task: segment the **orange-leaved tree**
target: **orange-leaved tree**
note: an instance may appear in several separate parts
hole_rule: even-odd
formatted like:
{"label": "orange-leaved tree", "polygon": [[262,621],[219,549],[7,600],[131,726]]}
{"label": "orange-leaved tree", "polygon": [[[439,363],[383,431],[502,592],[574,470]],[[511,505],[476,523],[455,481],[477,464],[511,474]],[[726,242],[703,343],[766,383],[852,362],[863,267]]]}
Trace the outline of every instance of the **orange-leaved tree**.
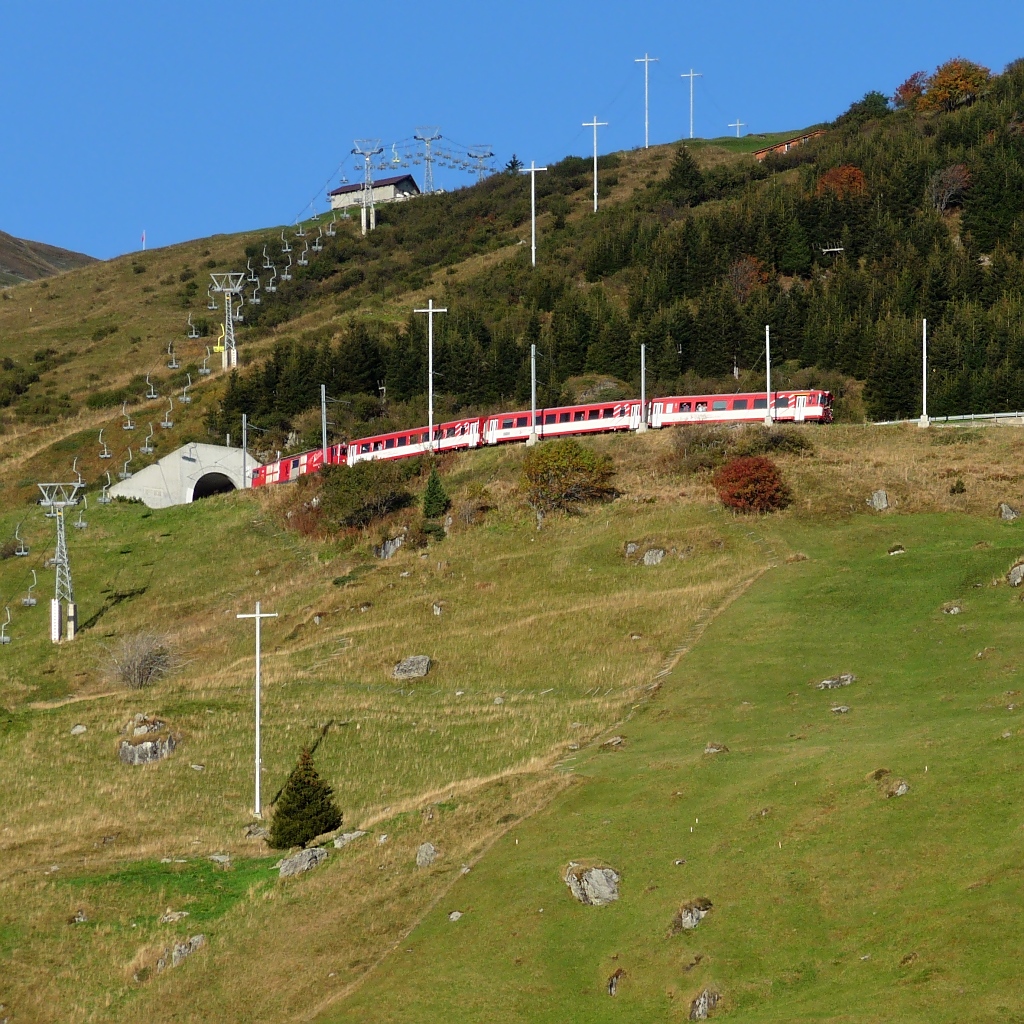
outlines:
{"label": "orange-leaved tree", "polygon": [[958,57],[941,64],[928,81],[926,90],[919,103],[920,109],[950,111],[973,103],[983,91],[992,76],[990,70],[976,63]]}
{"label": "orange-leaved tree", "polygon": [[892,99],[893,106],[897,109],[913,110],[917,108],[923,96],[928,84],[928,75],[923,71],[916,71],[905,82],[898,86]]}
{"label": "orange-leaved tree", "polygon": [[818,181],[816,188],[816,195],[820,197],[831,194],[840,199],[844,199],[866,195],[867,185],[864,173],[854,165],[841,165],[825,172]]}

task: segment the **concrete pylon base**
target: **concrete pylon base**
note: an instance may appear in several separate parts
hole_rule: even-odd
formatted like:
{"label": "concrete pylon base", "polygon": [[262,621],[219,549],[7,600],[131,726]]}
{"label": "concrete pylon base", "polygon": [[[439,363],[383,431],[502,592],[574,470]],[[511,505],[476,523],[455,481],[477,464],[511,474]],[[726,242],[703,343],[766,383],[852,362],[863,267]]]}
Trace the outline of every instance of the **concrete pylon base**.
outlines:
{"label": "concrete pylon base", "polygon": [[923,429],[924,428],[928,428],[930,425],[930,418],[926,415],[922,415],[918,421],[918,426]]}

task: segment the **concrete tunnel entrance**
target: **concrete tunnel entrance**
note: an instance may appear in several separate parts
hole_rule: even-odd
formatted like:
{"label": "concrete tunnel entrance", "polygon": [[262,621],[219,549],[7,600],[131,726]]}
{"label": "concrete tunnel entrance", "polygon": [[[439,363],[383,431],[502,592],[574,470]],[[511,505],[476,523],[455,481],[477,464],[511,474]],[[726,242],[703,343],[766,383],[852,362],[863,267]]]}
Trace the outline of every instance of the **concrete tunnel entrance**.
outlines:
{"label": "concrete tunnel entrance", "polygon": [[208,497],[213,495],[231,492],[237,488],[227,475],[219,472],[211,472],[203,475],[195,484],[192,497],[193,501]]}

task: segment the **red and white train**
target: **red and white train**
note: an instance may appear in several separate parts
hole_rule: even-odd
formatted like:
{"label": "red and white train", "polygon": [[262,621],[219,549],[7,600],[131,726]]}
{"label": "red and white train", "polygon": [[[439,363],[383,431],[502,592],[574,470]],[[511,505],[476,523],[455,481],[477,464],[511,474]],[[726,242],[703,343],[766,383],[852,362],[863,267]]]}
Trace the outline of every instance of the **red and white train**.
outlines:
{"label": "red and white train", "polygon": [[[764,423],[769,402],[765,392],[756,393],[676,396],[651,399],[645,412],[639,400],[634,399],[543,409],[537,409],[535,430],[539,439],[638,429],[645,420],[650,428],[701,423]],[[459,419],[435,425],[432,440],[427,426],[390,432],[329,446],[326,451],[327,465],[350,465],[366,460],[404,458],[432,452],[463,450],[509,442],[524,442],[530,438],[530,410]],[[832,419],[832,394],[826,390],[812,389],[772,392],[771,415],[772,421],[795,423],[806,422],[829,423]],[[318,471],[326,461],[324,449],[317,449],[285,458],[252,470],[253,488],[293,480],[300,476]]]}

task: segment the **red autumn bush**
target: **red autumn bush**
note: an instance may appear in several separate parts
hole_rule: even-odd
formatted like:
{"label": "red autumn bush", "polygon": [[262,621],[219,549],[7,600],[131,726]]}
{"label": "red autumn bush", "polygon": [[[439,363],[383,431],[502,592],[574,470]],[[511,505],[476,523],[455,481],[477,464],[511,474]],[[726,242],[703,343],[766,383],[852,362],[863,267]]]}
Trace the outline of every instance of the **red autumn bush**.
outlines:
{"label": "red autumn bush", "polygon": [[761,456],[735,458],[720,468],[713,477],[713,483],[720,499],[725,506],[746,513],[766,513],[783,509],[791,503],[792,495],[774,462]]}

